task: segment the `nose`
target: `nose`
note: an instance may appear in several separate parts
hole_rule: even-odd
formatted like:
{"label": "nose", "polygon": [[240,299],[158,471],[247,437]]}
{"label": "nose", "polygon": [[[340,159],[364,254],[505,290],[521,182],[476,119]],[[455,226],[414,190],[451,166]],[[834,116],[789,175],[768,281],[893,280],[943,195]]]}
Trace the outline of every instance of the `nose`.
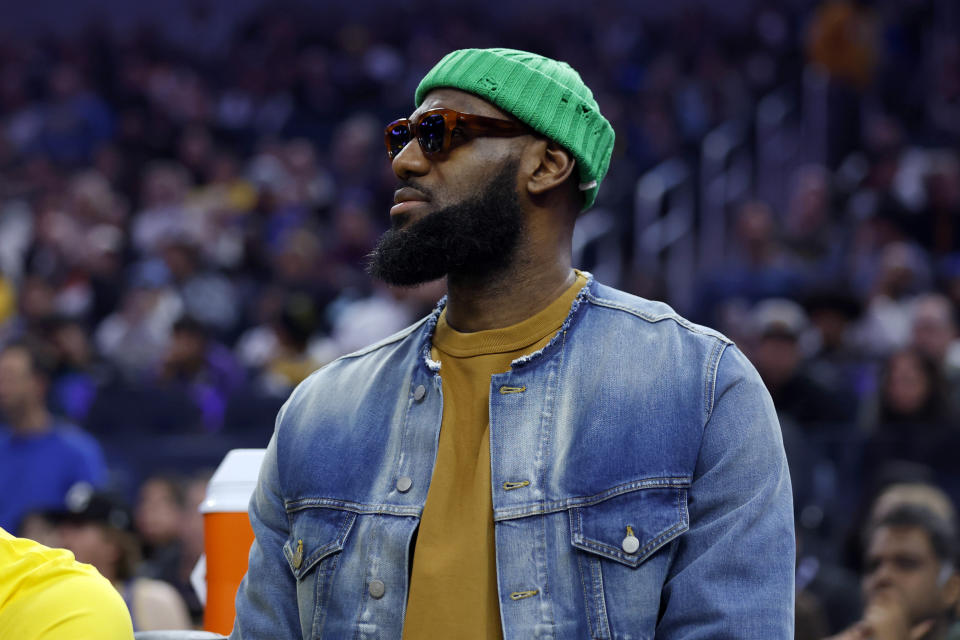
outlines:
{"label": "nose", "polygon": [[882,589],[888,588],[893,586],[894,582],[890,568],[888,563],[881,563],[869,574],[865,578],[864,583],[865,591],[870,594]]}
{"label": "nose", "polygon": [[397,155],[392,158],[392,167],[395,174],[400,180],[407,180],[413,177],[425,175],[430,170],[430,162],[424,154],[417,140],[412,138]]}

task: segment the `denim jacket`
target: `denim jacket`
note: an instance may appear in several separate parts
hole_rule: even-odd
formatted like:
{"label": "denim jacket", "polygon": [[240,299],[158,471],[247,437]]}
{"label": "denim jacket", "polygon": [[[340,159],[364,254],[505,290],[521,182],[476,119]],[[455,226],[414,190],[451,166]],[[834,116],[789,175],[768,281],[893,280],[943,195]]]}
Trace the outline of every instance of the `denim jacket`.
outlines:
{"label": "denim jacket", "polygon": [[[505,639],[786,639],[793,638],[794,540],[791,486],[773,403],[756,372],[736,346],[720,334],[682,319],[665,304],[644,300],[596,283],[591,277],[555,338],[541,350],[512,362],[510,371],[492,376],[489,401],[493,511],[501,620]],[[324,366],[299,386],[280,411],[249,511],[255,534],[247,574],[238,591],[233,639],[299,638],[338,639],[401,639],[409,582],[411,549],[433,472],[442,414],[440,364],[430,359],[431,338],[439,310],[395,336]]]}

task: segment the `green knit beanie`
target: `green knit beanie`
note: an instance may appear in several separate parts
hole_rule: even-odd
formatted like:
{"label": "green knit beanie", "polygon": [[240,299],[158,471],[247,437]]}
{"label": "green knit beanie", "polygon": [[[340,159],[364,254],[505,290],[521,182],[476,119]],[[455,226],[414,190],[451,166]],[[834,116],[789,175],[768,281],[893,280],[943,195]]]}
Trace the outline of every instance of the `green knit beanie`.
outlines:
{"label": "green knit beanie", "polygon": [[584,209],[589,208],[595,201],[598,188],[608,169],[615,137],[612,126],[601,114],[592,93],[574,69],[565,63],[524,51],[497,48],[493,49],[465,49],[449,52],[423,79],[415,91],[415,104],[418,108],[428,92],[435,88],[452,87],[477,95],[516,117],[538,132],[569,150],[577,161],[581,189],[585,198]]}

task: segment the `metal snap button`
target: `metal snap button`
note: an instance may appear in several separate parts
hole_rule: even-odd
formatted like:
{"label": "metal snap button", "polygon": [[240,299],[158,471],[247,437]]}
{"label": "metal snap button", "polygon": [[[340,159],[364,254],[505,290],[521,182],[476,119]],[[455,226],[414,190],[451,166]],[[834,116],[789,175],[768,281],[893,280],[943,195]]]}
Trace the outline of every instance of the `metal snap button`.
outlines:
{"label": "metal snap button", "polygon": [[408,491],[412,486],[412,479],[407,476],[402,476],[397,479],[396,483],[396,487],[399,492],[404,493]]}
{"label": "metal snap button", "polygon": [[382,598],[385,593],[385,585],[383,581],[375,579],[369,583],[369,593],[372,598],[377,599]]}
{"label": "metal snap button", "polygon": [[417,386],[414,392],[414,399],[418,402],[422,401],[426,394],[426,390],[425,386],[421,384]]}
{"label": "metal snap button", "polygon": [[627,534],[622,542],[622,549],[628,554],[634,554],[639,550],[640,546],[639,539],[634,534],[632,527],[628,526],[627,529]]}
{"label": "metal snap button", "polygon": [[296,550],[293,556],[293,565],[295,569],[299,569],[302,565],[303,557],[303,543],[302,539],[298,539]]}

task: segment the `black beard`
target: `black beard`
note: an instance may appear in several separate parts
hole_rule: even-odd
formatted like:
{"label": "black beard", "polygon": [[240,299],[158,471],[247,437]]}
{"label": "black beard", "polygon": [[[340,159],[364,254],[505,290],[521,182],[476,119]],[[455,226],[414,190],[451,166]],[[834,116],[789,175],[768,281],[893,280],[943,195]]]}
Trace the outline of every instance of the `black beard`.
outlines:
{"label": "black beard", "polygon": [[413,286],[449,275],[474,280],[484,280],[507,268],[512,261],[524,229],[523,213],[516,190],[517,160],[506,163],[479,193],[462,201],[431,213],[403,228],[407,217],[402,215],[392,217],[393,227],[382,236],[368,259],[367,271],[372,276],[390,285],[399,286]]}

